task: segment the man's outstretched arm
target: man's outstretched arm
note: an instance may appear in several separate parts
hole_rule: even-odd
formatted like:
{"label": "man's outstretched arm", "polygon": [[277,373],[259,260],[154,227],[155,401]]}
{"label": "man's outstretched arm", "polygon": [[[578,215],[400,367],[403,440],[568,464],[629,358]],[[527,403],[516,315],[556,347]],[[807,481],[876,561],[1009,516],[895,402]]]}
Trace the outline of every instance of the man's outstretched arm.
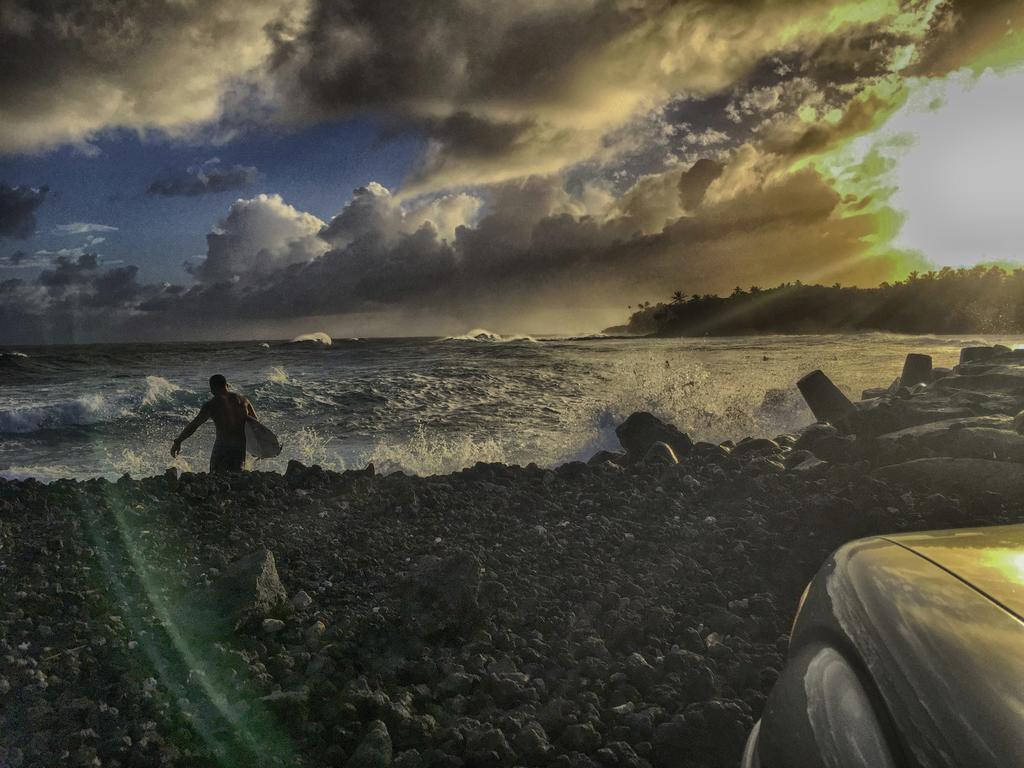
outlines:
{"label": "man's outstretched arm", "polygon": [[204,404],[195,418],[186,426],[178,437],[173,441],[171,451],[172,457],[176,457],[180,451],[182,442],[192,435],[198,427],[210,418],[210,416],[208,404]]}

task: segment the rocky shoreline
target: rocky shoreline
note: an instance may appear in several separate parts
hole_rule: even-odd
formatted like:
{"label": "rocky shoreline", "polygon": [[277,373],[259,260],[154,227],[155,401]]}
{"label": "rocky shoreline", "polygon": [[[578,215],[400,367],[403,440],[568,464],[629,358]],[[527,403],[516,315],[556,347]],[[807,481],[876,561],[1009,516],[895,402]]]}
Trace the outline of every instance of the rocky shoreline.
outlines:
{"label": "rocky shoreline", "polygon": [[180,475],[117,481],[0,481],[0,766],[143,766],[286,765],[418,768],[657,768],[737,765],[744,739],[784,662],[789,628],[801,591],[828,553],[848,539],[887,532],[1024,522],[1024,438],[1013,425],[1024,404],[1024,352],[991,347],[966,349],[955,370],[931,370],[930,360],[909,360],[900,380],[851,404],[820,374],[799,384],[820,422],[797,434],[714,445],[699,442],[646,414],[634,414],[618,431],[625,451],[551,469],[482,464],[455,474],[425,478],[358,472],[336,473],[292,463],[285,474]]}

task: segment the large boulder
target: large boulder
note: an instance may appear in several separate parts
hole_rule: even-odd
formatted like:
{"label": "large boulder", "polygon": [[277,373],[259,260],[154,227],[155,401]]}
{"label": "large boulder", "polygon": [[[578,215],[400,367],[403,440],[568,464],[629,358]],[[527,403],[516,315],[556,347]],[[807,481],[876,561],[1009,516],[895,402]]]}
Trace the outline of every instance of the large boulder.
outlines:
{"label": "large boulder", "polygon": [[648,412],[635,412],[616,428],[616,434],[631,460],[638,460],[645,456],[653,444],[660,442],[669,446],[678,458],[688,455],[693,450],[693,444],[688,435],[680,431],[673,425],[665,423]]}
{"label": "large boulder", "polygon": [[671,447],[667,443],[661,442],[654,442],[644,455],[642,459],[642,464],[655,464],[674,465],[679,463],[679,459]]}
{"label": "large boulder", "polygon": [[287,593],[280,580],[272,552],[266,549],[260,549],[229,564],[222,574],[211,586],[212,597],[219,611],[230,620],[235,630],[262,620],[287,604]]}
{"label": "large boulder", "polygon": [[980,416],[963,419],[948,420],[916,426],[879,436],[876,442],[878,456],[881,461],[893,463],[910,459],[939,456],[1024,461],[1024,437],[1012,431],[1012,418],[1005,416]]}
{"label": "large boulder", "polygon": [[807,374],[797,382],[797,386],[808,406],[818,421],[833,423],[842,419],[854,410],[854,406],[848,397],[820,370],[815,370]]}
{"label": "large boulder", "polygon": [[430,636],[448,632],[457,632],[472,627],[480,615],[479,596],[481,580],[481,563],[473,553],[462,551],[445,558],[428,555],[419,559],[408,574],[400,588],[401,612],[404,620],[415,633],[425,636]]}
{"label": "large boulder", "polygon": [[941,457],[920,459],[878,468],[874,474],[885,481],[924,492],[955,496],[978,495],[988,491],[1010,497],[1018,497],[1024,493],[1024,465],[1020,464],[986,459]]}
{"label": "large boulder", "polygon": [[959,390],[971,392],[1008,394],[1019,397],[1024,397],[1024,367],[1015,365],[1001,365],[987,367],[977,372],[971,369],[961,370],[955,375],[948,376],[936,382],[934,386],[942,391]]}
{"label": "large boulder", "polygon": [[854,412],[848,415],[839,425],[846,430],[863,437],[871,437],[922,424],[945,420],[970,417],[976,414],[971,407],[951,405],[944,401],[923,397],[915,397],[910,399],[879,398],[858,403]]}
{"label": "large boulder", "polygon": [[995,354],[995,350],[991,347],[985,346],[971,346],[962,348],[960,352],[959,363],[962,365],[989,359]]}
{"label": "large boulder", "polygon": [[804,450],[813,451],[814,446],[820,439],[840,435],[839,431],[832,425],[825,423],[814,423],[803,429],[793,446],[794,450]]}

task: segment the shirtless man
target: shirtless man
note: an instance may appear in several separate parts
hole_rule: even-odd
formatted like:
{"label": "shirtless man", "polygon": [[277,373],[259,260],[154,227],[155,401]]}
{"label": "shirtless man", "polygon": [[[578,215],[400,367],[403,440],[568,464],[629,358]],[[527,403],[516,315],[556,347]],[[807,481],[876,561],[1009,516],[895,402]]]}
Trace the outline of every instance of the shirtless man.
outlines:
{"label": "shirtless man", "polygon": [[250,401],[242,395],[228,390],[226,379],[223,375],[217,374],[210,377],[209,384],[213,397],[203,405],[198,414],[172,443],[171,454],[175,458],[181,450],[181,443],[193,434],[200,425],[212,418],[216,428],[216,440],[211,453],[209,472],[214,473],[242,470],[245,457],[245,423],[247,417],[256,417],[255,411]]}

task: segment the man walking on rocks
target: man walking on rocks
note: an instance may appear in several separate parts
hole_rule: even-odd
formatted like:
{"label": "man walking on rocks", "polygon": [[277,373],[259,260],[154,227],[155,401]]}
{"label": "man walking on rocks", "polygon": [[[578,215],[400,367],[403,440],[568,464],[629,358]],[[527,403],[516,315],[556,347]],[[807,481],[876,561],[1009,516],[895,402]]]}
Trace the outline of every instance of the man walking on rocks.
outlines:
{"label": "man walking on rocks", "polygon": [[228,389],[226,379],[223,375],[217,374],[210,377],[209,384],[213,397],[202,406],[198,414],[172,443],[171,454],[174,458],[180,453],[181,443],[189,437],[207,420],[212,419],[216,428],[216,439],[211,453],[209,471],[213,473],[242,471],[246,451],[245,430],[246,418],[256,418],[254,407],[247,398]]}

